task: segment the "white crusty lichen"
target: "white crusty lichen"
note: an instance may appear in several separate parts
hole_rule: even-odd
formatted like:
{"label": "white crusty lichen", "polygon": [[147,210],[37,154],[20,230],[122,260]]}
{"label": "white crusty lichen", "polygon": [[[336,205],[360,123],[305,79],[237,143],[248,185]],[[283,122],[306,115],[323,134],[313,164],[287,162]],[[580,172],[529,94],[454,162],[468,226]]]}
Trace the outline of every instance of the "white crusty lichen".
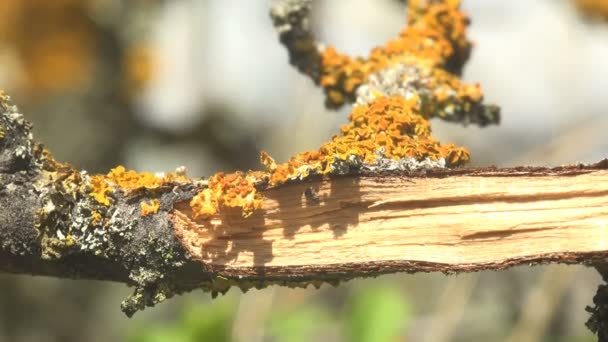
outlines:
{"label": "white crusty lichen", "polygon": [[408,99],[416,95],[421,99],[420,112],[426,117],[437,117],[447,121],[460,122],[464,124],[474,123],[482,126],[499,123],[499,107],[492,105],[486,105],[482,103],[483,97],[478,85],[462,83],[456,76],[440,69],[430,67],[419,61],[413,60],[413,63],[400,63],[391,65],[368,76],[365,83],[357,88],[355,106],[368,105],[374,102],[379,97],[399,96]]}
{"label": "white crusty lichen", "polygon": [[397,171],[410,172],[428,170],[446,168],[446,162],[445,158],[434,159],[426,158],[420,160],[411,157],[399,159],[397,160],[384,157],[378,157],[374,163],[364,164],[361,167],[361,171],[366,172],[376,173]]}
{"label": "white crusty lichen", "polygon": [[34,150],[33,135],[31,131],[31,125],[19,111],[18,107],[13,104],[10,97],[0,90],[0,131],[2,140],[7,139],[12,135],[12,141],[4,144],[5,151],[10,149],[11,156],[21,160],[28,161],[33,160]]}
{"label": "white crusty lichen", "polygon": [[367,78],[367,82],[358,87],[356,93],[357,97],[354,106],[364,105],[368,105],[372,103],[379,97],[399,96],[408,99],[420,92],[420,87],[424,81],[422,77],[419,68],[402,64],[398,64],[379,71],[371,75]]}

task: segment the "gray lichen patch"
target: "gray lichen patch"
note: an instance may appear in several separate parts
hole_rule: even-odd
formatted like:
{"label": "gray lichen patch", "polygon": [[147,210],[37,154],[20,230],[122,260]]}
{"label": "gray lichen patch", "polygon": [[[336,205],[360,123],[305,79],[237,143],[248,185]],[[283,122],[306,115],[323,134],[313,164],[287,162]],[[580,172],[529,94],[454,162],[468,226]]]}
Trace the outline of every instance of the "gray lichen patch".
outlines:
{"label": "gray lichen patch", "polygon": [[365,173],[371,173],[376,174],[384,172],[415,172],[429,170],[447,168],[446,159],[442,158],[435,160],[428,158],[421,160],[414,158],[404,158],[397,160],[384,157],[381,152],[379,152],[380,156],[371,164],[362,164],[361,170]]}
{"label": "gray lichen patch", "polygon": [[[409,99],[415,96],[419,96],[421,113],[426,117],[438,117],[447,121],[458,122],[466,124],[472,123],[484,126],[491,124],[498,124],[500,119],[500,108],[493,105],[483,105],[483,97],[476,99],[461,95],[462,89],[455,87],[451,84],[450,74],[424,65],[414,59],[412,63],[399,63],[388,67],[368,76],[366,82],[357,88],[355,106],[372,104],[378,97],[386,97],[397,96]],[[467,84],[460,87],[472,87]]]}
{"label": "gray lichen patch", "polygon": [[[346,159],[336,159],[329,165],[331,170],[330,175],[347,175],[372,174],[377,174],[385,172],[404,172],[408,173],[436,169],[443,169],[449,166],[444,158],[434,159],[427,157],[423,159],[418,159],[413,157],[409,157],[398,159],[388,158],[385,154],[385,149],[381,147],[376,150],[376,157],[374,161],[370,163],[363,161],[359,155],[352,154]],[[304,177],[295,178],[290,180],[295,181],[304,179],[318,174],[315,170],[311,169],[309,173]]]}
{"label": "gray lichen patch", "polygon": [[66,255],[79,252],[74,233],[73,226],[83,220],[83,215],[77,210],[78,204],[84,196],[83,192],[85,183],[82,174],[68,165],[57,163],[49,156],[43,160],[44,165],[39,177],[33,186],[37,193],[41,204],[36,213],[35,227],[40,232],[42,253],[41,258],[50,260],[59,259]]}
{"label": "gray lichen patch", "polygon": [[[48,172],[40,186],[41,200],[43,204],[38,216],[43,258],[60,259],[70,255],[88,255],[110,261],[130,272],[129,283],[135,286],[135,292],[123,304],[123,310],[129,315],[145,307],[159,302],[173,295],[171,291],[174,287],[165,278],[165,274],[169,274],[183,265],[187,258],[175,237],[167,217],[175,202],[181,201],[191,198],[195,192],[195,187],[191,184],[177,183],[167,183],[160,187],[152,189],[143,188],[125,192],[119,188],[114,188],[107,195],[111,200],[111,205],[107,205],[98,202],[91,192],[91,177],[84,171],[78,172],[70,168],[60,168],[53,172]],[[143,201],[158,201],[160,205],[158,212],[150,215],[142,215],[140,204]]]}
{"label": "gray lichen patch", "polygon": [[[46,185],[47,192],[43,194],[43,206],[40,212],[40,231],[42,235],[42,254],[44,258],[60,259],[70,255],[89,255],[109,261],[129,271],[129,283],[135,287],[134,294],[123,303],[123,311],[129,315],[172,296],[174,286],[164,277],[183,265],[188,260],[179,243],[167,218],[168,212],[172,210],[173,203],[193,197],[194,189],[191,185],[175,184],[152,190],[144,190],[127,193],[117,190],[111,194],[113,201],[112,206],[106,206],[97,202],[90,194],[89,182],[90,178],[85,172],[71,174],[71,180],[79,179],[74,192],[68,191],[61,181]],[[141,216],[140,201],[145,200],[156,199],[162,204],[156,214]]]}
{"label": "gray lichen patch", "polygon": [[38,235],[33,226],[33,216],[27,209],[39,207],[38,197],[32,192],[31,181],[37,178],[40,164],[36,162],[35,157],[33,138],[31,131],[32,127],[30,123],[26,121],[16,106],[12,104],[10,97],[0,91],[0,224],[0,251],[6,252],[12,255],[28,255],[39,252]]}
{"label": "gray lichen patch", "polygon": [[[117,196],[111,210],[107,212],[102,221],[104,235],[96,235],[94,240],[102,244],[104,256],[121,264],[130,271],[129,277],[135,287],[134,294],[123,302],[122,309],[127,315],[131,315],[137,311],[160,302],[182,291],[177,288],[167,276],[174,272],[186,263],[188,259],[174,233],[173,229],[167,215],[173,208],[174,203],[192,198],[196,190],[191,184],[171,184],[152,191],[147,190],[138,193],[126,194],[122,193]],[[158,213],[145,216],[141,215],[140,203],[142,199],[152,199],[157,198],[161,203]]]}
{"label": "gray lichen patch", "polygon": [[31,163],[34,159],[34,149],[33,136],[31,132],[32,126],[23,116],[12,102],[9,96],[0,91],[0,173],[9,173],[28,169]]}
{"label": "gray lichen patch", "polygon": [[[125,192],[117,187],[107,194],[112,200],[111,206],[99,203],[91,193],[91,176],[68,165],[55,161],[48,151],[33,141],[32,127],[4,93],[0,92],[0,238],[0,253],[30,258],[32,264],[57,266],[66,272],[65,264],[73,264],[64,276],[75,277],[84,276],[96,278],[100,271],[95,269],[88,270],[87,266],[111,265],[113,277],[121,277],[126,271],[130,276],[122,280],[136,287],[135,292],[123,305],[124,311],[130,315],[147,305],[157,303],[185,290],[177,288],[166,275],[175,273],[188,259],[176,237],[167,216],[175,202],[188,200],[200,189],[191,182],[168,181],[153,189],[143,188]],[[139,204],[143,201],[159,203],[158,211],[144,216]],[[176,177],[184,176],[177,172]]]}

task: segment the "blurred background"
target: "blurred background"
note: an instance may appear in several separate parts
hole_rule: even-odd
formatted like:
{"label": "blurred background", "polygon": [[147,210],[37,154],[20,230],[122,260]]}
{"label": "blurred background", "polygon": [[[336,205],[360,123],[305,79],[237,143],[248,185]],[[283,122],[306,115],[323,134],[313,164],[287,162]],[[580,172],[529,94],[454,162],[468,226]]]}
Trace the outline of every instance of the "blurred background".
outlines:
{"label": "blurred background", "polygon": [[[280,162],[304,149],[315,149],[345,122],[348,108],[335,112],[324,109],[321,90],[291,67],[268,18],[269,1],[202,0],[0,0],[0,89],[6,90],[34,124],[36,136],[60,159],[93,172],[104,172],[118,164],[141,171],[170,171],[184,164],[193,178],[218,172],[257,168],[258,152],[265,149]],[[0,341],[386,341],[595,341],[583,325],[588,316],[583,307],[590,304],[601,277],[590,267],[557,265],[447,276],[440,274],[390,275],[371,280],[355,280],[336,288],[326,285],[319,290],[275,288],[245,292],[234,290],[214,300],[200,291],[180,296],[128,319],[120,312],[119,303],[132,290],[121,284],[0,274]],[[464,0],[464,7],[473,20],[468,35],[476,43],[463,78],[482,84],[487,101],[503,107],[501,125],[482,129],[432,121],[434,135],[443,142],[453,142],[471,149],[474,166],[556,165],[577,162],[591,163],[607,156],[608,141],[603,138],[608,127],[608,23],[582,15],[571,0]],[[395,0],[333,0],[314,3],[313,23],[319,39],[352,54],[366,55],[370,48],[396,35],[405,21],[404,4]]]}

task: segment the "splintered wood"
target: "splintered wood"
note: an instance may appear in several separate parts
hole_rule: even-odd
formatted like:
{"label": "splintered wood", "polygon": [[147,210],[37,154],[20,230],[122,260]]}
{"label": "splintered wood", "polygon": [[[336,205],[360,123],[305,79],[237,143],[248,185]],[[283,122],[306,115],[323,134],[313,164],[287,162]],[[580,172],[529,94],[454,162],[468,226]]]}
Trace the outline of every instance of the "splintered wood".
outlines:
{"label": "splintered wood", "polygon": [[552,262],[572,263],[597,260],[608,257],[608,171],[595,168],[572,167],[550,169],[536,168],[447,170],[416,176],[393,175],[349,176],[310,180],[263,191],[264,198],[262,209],[245,219],[239,210],[224,210],[210,219],[192,220],[188,203],[178,205],[172,215],[173,224],[182,243],[194,259],[203,263],[208,270],[231,276],[309,276],[321,274],[349,273],[368,275],[394,272],[438,271],[449,272],[500,269],[518,264]]}

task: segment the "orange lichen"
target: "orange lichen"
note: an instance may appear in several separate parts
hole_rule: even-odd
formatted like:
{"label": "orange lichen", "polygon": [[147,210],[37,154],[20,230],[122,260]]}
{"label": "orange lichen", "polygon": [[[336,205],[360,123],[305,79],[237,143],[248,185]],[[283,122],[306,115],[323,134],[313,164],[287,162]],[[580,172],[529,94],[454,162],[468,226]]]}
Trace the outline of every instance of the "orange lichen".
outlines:
{"label": "orange lichen", "polygon": [[107,175],[95,175],[91,177],[90,182],[91,194],[100,204],[109,205],[110,201],[107,194],[112,192],[114,186],[123,191],[128,192],[140,189],[155,189],[169,183],[183,183],[189,181],[185,175],[172,173],[168,173],[161,177],[148,172],[143,172],[139,173],[132,170],[127,170],[122,166],[118,166],[110,171]]}
{"label": "orange lichen", "polygon": [[120,188],[124,190],[129,191],[141,188],[154,189],[159,187],[164,183],[164,179],[155,175],[154,173],[144,172],[139,173],[132,170],[127,170],[122,166],[118,166],[109,172],[106,177],[107,180],[115,184]]}
{"label": "orange lichen", "polygon": [[461,165],[469,160],[469,153],[465,149],[456,147],[452,145],[442,145],[432,137],[429,123],[419,112],[419,99],[415,96],[409,99],[394,97],[380,97],[368,106],[363,105],[355,107],[349,115],[349,123],[341,127],[340,135],[334,136],[330,142],[323,144],[318,151],[306,152],[298,154],[285,163],[279,165],[269,174],[269,181],[271,185],[277,185],[291,179],[304,178],[311,173],[322,174],[332,173],[332,166],[338,161],[346,161],[350,158],[357,158],[367,165],[374,162],[381,151],[383,157],[396,160],[409,157],[419,160],[427,158],[434,160],[444,158],[449,166],[457,166]]}
{"label": "orange lichen", "polygon": [[268,171],[272,171],[276,170],[277,166],[276,162],[275,161],[269,154],[264,151],[262,151],[260,155],[260,162],[265,166]]}
{"label": "orange lichen", "polygon": [[432,137],[429,122],[420,114],[419,99],[416,95],[408,99],[396,96],[378,98],[370,106],[364,105],[355,107],[349,116],[349,123],[341,127],[340,134],[333,137],[331,141],[324,144],[316,151],[310,151],[297,154],[285,163],[278,164],[264,151],[261,155],[261,161],[267,172],[251,171],[245,174],[240,172],[230,174],[218,173],[208,179],[208,187],[193,198],[190,204],[195,217],[207,217],[217,214],[221,206],[242,208],[244,216],[249,216],[253,210],[261,207],[261,196],[254,185],[267,182],[273,187],[291,180],[304,178],[312,174],[328,174],[334,172],[333,167],[340,162],[345,162],[354,158],[365,164],[372,164],[379,157],[397,160],[406,158],[438,160],[445,159],[447,165],[453,167],[461,165],[469,160],[469,153],[466,149],[457,147],[451,144],[442,145]]}
{"label": "orange lichen", "polygon": [[195,196],[190,204],[195,217],[207,217],[217,214],[221,206],[232,207],[242,207],[244,216],[250,215],[253,209],[261,207],[261,196],[255,187],[264,184],[276,186],[291,180],[302,179],[312,174],[343,173],[364,166],[374,169],[378,158],[397,161],[403,160],[428,161],[428,165],[460,166],[469,160],[469,151],[450,144],[441,144],[432,137],[428,118],[432,116],[447,117],[461,111],[467,111],[482,101],[482,94],[478,85],[464,85],[457,76],[449,71],[458,73],[468,56],[471,45],[464,35],[468,19],[458,8],[460,0],[410,0],[408,4],[408,26],[404,28],[399,37],[388,42],[384,47],[373,49],[367,59],[350,57],[339,53],[336,49],[329,47],[320,53],[321,66],[317,81],[325,89],[330,107],[337,107],[347,101],[354,101],[356,89],[367,81],[370,75],[389,68],[407,64],[415,75],[412,86],[407,90],[407,95],[394,96],[376,88],[370,83],[365,96],[350,113],[348,124],[342,126],[340,132],[316,151],[299,153],[284,163],[278,164],[267,153],[261,152],[260,161],[267,168],[265,172],[234,173],[227,175],[219,173],[209,179],[208,187]]}
{"label": "orange lichen", "polygon": [[160,208],[160,200],[156,199],[154,199],[149,202],[145,202],[145,201],[140,203],[141,213],[142,217],[157,213]]}
{"label": "orange lichen", "polygon": [[106,206],[109,206],[111,202],[108,194],[112,192],[112,189],[102,176],[93,176],[90,180],[90,190],[91,188],[90,194],[97,202]]}
{"label": "orange lichen", "polygon": [[190,203],[195,217],[207,217],[216,214],[221,206],[230,207],[240,207],[243,211],[243,216],[249,216],[254,210],[261,207],[261,196],[257,191],[254,184],[259,181],[258,177],[260,173],[251,172],[247,174],[240,172],[225,174],[221,172],[209,178],[208,183],[208,187],[195,196]]}
{"label": "orange lichen", "polygon": [[465,29],[468,22],[467,16],[458,10],[460,0],[449,0],[437,2],[417,0],[408,2],[408,24],[401,32],[398,38],[388,41],[385,46],[373,49],[367,58],[353,58],[347,55],[339,53],[335,48],[329,47],[321,52],[321,70],[319,83],[325,90],[328,97],[328,106],[337,107],[348,101],[353,102],[355,91],[371,74],[400,63],[417,65],[429,70],[437,68],[452,69],[457,72],[468,56],[471,44],[466,38]]}

